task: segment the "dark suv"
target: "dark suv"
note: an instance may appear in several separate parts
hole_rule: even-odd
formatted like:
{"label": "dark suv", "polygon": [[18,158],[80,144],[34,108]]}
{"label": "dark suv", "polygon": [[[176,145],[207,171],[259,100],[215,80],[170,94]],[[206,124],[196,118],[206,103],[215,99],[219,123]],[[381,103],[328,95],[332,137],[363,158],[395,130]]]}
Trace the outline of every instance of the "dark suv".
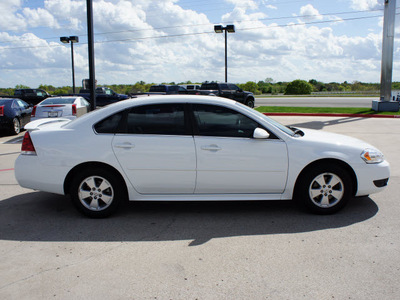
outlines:
{"label": "dark suv", "polygon": [[227,83],[219,83],[211,82],[209,83],[207,82],[202,84],[199,90],[200,94],[213,94],[217,96],[228,98],[244,104],[252,108],[254,108],[255,103],[255,99],[253,93],[246,91],[244,91],[235,84]]}
{"label": "dark suv", "polygon": [[150,87],[149,93],[164,94],[188,94],[188,91],[183,87],[176,85],[155,85]]}
{"label": "dark suv", "polygon": [[50,94],[49,94],[45,91],[41,89],[16,89],[14,92],[14,97],[17,98],[21,99],[30,104],[35,105],[42,101],[43,100],[51,96]]}

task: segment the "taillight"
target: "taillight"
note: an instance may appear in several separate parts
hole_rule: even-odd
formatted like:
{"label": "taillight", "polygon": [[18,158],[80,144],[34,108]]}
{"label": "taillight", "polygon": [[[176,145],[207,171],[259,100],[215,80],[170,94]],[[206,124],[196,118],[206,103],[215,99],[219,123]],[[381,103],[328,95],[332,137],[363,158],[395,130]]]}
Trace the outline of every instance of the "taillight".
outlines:
{"label": "taillight", "polygon": [[31,113],[31,117],[35,117],[37,107],[36,104],[33,108]]}
{"label": "taillight", "polygon": [[4,105],[2,106],[0,106],[0,116],[4,116]]}
{"label": "taillight", "polygon": [[76,104],[72,104],[72,114],[74,117],[77,113],[77,111]]}
{"label": "taillight", "polygon": [[29,132],[26,132],[23,139],[21,150],[21,154],[30,155],[36,155],[36,151],[30,136]]}

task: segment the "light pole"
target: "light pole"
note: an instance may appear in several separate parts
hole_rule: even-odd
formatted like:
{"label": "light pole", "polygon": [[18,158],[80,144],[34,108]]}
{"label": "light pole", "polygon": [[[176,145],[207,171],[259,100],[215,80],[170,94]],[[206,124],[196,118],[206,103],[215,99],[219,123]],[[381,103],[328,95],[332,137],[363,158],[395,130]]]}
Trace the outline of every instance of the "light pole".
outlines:
{"label": "light pole", "polygon": [[396,112],[399,111],[399,102],[391,99],[392,72],[393,66],[393,58],[394,40],[396,9],[396,0],[384,0],[384,11],[383,32],[382,49],[381,72],[381,80],[380,99],[379,101],[375,100],[372,103],[372,109],[376,111],[392,111]]}
{"label": "light pole", "polygon": [[214,28],[215,33],[221,33],[225,32],[225,82],[228,82],[227,75],[227,32],[232,33],[236,32],[235,31],[235,29],[234,25],[228,25],[225,27],[224,27],[221,25],[215,25]]}
{"label": "light pole", "polygon": [[75,82],[74,65],[74,59],[73,44],[79,42],[79,37],[77,36],[70,36],[68,37],[60,37],[60,41],[63,43],[67,43],[71,42],[71,51],[72,69],[72,73],[73,89],[73,93],[75,93]]}

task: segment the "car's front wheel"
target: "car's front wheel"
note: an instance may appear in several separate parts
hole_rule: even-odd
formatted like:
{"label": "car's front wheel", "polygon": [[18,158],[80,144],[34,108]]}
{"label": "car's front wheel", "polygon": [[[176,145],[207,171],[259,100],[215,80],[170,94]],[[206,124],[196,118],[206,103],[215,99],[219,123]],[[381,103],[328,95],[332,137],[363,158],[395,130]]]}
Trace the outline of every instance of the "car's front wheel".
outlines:
{"label": "car's front wheel", "polygon": [[120,180],[115,174],[101,168],[95,168],[81,171],[72,181],[70,189],[70,194],[73,202],[78,209],[80,211],[87,216],[94,218],[103,218],[108,216],[115,212],[121,202],[126,198],[125,189]]}
{"label": "car's front wheel", "polygon": [[351,178],[346,170],[338,166],[331,164],[321,164],[309,170],[301,177],[296,193],[297,198],[302,201],[305,206],[314,213],[321,214],[332,214],[343,208],[351,197],[353,188]]}

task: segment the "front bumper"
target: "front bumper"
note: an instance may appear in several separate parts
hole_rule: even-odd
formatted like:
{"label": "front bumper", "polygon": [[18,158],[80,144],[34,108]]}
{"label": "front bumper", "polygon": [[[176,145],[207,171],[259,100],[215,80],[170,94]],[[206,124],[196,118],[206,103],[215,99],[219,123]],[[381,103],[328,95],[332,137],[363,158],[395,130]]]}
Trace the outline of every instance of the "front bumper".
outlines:
{"label": "front bumper", "polygon": [[390,177],[390,165],[386,160],[381,163],[377,164],[368,164],[362,163],[357,166],[355,170],[357,177],[357,182],[358,184],[357,189],[356,196],[364,196],[382,191],[387,185]]}

